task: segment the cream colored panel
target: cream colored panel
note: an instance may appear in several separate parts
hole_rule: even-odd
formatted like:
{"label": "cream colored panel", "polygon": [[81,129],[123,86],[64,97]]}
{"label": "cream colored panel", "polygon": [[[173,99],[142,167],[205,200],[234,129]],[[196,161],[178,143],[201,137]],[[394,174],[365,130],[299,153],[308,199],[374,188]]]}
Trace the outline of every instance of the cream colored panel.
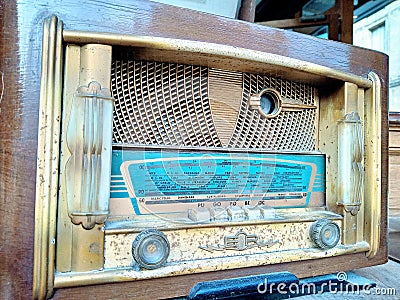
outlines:
{"label": "cream colored panel", "polygon": [[[169,240],[171,247],[171,252],[167,263],[179,262],[183,263],[206,259],[227,257],[225,258],[232,258],[237,256],[269,253],[274,256],[276,252],[299,249],[315,248],[309,237],[309,229],[312,222],[306,222],[298,223],[290,222],[290,223],[254,225],[248,226],[233,226],[184,229],[164,232]],[[133,233],[127,234],[118,234],[106,235],[105,242],[106,253],[105,254],[105,268],[126,267],[132,266],[134,261],[131,253],[132,243],[137,234]],[[220,248],[224,241],[224,236],[233,236],[241,231],[248,235],[255,234],[260,242],[269,245],[264,247],[256,247],[241,251],[235,250],[215,250],[215,248]],[[341,221],[336,222],[341,228]]]}

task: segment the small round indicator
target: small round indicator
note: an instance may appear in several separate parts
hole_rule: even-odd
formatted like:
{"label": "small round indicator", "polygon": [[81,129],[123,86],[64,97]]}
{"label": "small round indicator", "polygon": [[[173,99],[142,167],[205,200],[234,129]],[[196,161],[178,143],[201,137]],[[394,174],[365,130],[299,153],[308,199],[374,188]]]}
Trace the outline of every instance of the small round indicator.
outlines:
{"label": "small round indicator", "polygon": [[340,239],[340,230],[338,225],[334,222],[330,220],[326,219],[321,219],[316,221],[311,225],[310,232],[310,238],[319,248],[324,249],[330,249],[336,246]]}
{"label": "small round indicator", "polygon": [[158,230],[154,229],[149,229],[141,232],[135,239],[132,244],[132,253],[133,257],[138,264],[142,267],[148,269],[155,269],[161,267],[166,261],[169,255],[170,251],[170,246],[167,238],[165,234]]}
{"label": "small round indicator", "polygon": [[269,115],[273,114],[274,110],[276,110],[276,105],[275,101],[271,96],[270,94],[265,94],[260,97],[260,103],[262,111],[266,114]]}
{"label": "small round indicator", "polygon": [[277,116],[280,111],[281,111],[281,96],[276,90],[268,88],[263,90],[259,93],[260,101],[260,105],[259,109],[260,113],[264,115],[265,117],[270,118]]}

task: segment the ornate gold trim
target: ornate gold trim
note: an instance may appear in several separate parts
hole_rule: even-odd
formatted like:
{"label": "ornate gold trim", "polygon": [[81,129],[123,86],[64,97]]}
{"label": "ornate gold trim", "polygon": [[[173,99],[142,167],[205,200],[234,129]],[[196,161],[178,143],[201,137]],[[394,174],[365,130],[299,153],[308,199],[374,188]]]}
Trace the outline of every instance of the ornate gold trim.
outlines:
{"label": "ornate gold trim", "polygon": [[364,188],[364,172],[363,168],[364,150],[364,139],[361,119],[357,111],[353,111],[346,114],[343,119],[339,121],[338,126],[338,188],[337,186],[338,200],[337,205],[344,207],[345,211],[351,213],[354,217],[358,212],[362,203]]}
{"label": "ornate gold trim", "polygon": [[[138,280],[144,279],[133,270],[118,270],[54,273],[58,179],[61,107],[62,69],[62,23],[54,16],[49,20],[45,20],[43,35],[42,68],[41,81],[38,153],[35,222],[33,296],[36,300],[52,296],[53,287],[62,287],[110,282]],[[183,51],[255,62],[286,69],[354,83],[360,87],[369,88],[365,106],[366,114],[365,139],[373,143],[366,145],[366,158],[365,162],[366,176],[365,204],[366,220],[366,240],[370,243],[362,242],[348,246],[341,246],[326,253],[301,250],[295,250],[282,253],[275,253],[268,263],[279,263],[284,258],[286,262],[368,251],[367,256],[374,257],[379,247],[381,196],[381,91],[379,77],[374,73],[369,74],[369,79],[311,63],[277,55],[216,44],[173,39],[72,31],[64,31],[64,38],[68,42],[100,43],[152,48],[160,50]],[[173,274],[188,274],[201,267],[202,272],[221,270],[227,267],[245,267],[249,264],[239,256],[233,259],[229,258],[218,260],[204,260],[200,266],[173,265],[168,266],[168,270],[155,273],[153,277],[161,277]],[[266,256],[261,254],[252,257],[254,265],[265,265]]]}
{"label": "ornate gold trim", "polygon": [[160,50],[185,52],[203,54],[210,56],[216,56],[241,60],[245,60],[277,67],[281,69],[290,70],[295,70],[304,73],[312,74],[322,78],[329,78],[354,83],[360,87],[366,88],[370,88],[372,85],[371,81],[366,78],[320,65],[275,54],[225,45],[205,42],[193,41],[168,38],[145,36],[136,36],[124,34],[104,33],[98,33],[82,31],[73,31],[65,30],[63,33],[64,41],[72,43],[95,43],[150,48]]}
{"label": "ornate gold trim", "polygon": [[104,254],[104,233],[102,229],[109,210],[109,192],[111,167],[112,133],[112,110],[113,103],[110,90],[111,78],[111,46],[98,44],[87,44],[85,45],[67,45],[65,49],[65,77],[63,83],[63,110],[60,173],[57,242],[56,268],[59,272],[99,270],[103,268]]}
{"label": "ornate gold trim", "polygon": [[241,251],[257,247],[260,248],[266,247],[268,248],[280,242],[279,241],[271,239],[267,241],[260,240],[256,234],[248,234],[241,230],[232,236],[224,236],[224,243],[215,245],[206,244],[205,246],[199,246],[199,248],[210,252],[217,251],[223,251],[228,250]]}
{"label": "ornate gold trim", "polygon": [[[111,149],[112,137],[112,127],[113,99],[110,89],[102,87],[100,83],[96,81],[91,81],[87,86],[83,85],[79,86],[72,100],[70,118],[68,122],[66,133],[66,143],[71,156],[68,159],[65,166],[67,187],[68,212],[71,219],[74,224],[81,224],[86,229],[93,229],[96,224],[103,224],[108,216],[109,210],[109,188],[111,159],[110,150],[103,149]],[[108,156],[110,160],[104,160],[103,156]],[[96,50],[92,45],[92,51]]]}
{"label": "ornate gold trim", "polygon": [[381,145],[382,121],[382,110],[381,87],[381,82],[379,76],[372,71],[368,76],[373,83],[372,88],[366,91],[365,104],[365,141],[369,141],[365,143],[365,224],[366,240],[370,245],[370,250],[366,253],[367,257],[371,258],[375,256],[379,249],[380,237],[381,210],[382,176],[382,158],[381,154],[382,149]]}
{"label": "ornate gold trim", "polygon": [[50,297],[53,291],[54,275],[55,244],[56,230],[56,213],[57,207],[58,185],[59,150],[60,138],[62,71],[62,22],[58,21],[57,17],[53,16],[51,18],[44,21],[43,32],[40,101],[39,130],[36,193],[35,216],[34,256],[33,277],[33,299],[42,299]]}
{"label": "ornate gold trim", "polygon": [[357,215],[357,214],[359,211],[362,204],[362,202],[355,202],[351,204],[347,204],[339,202],[336,204],[339,206],[343,206],[344,210],[349,213],[353,216]]}

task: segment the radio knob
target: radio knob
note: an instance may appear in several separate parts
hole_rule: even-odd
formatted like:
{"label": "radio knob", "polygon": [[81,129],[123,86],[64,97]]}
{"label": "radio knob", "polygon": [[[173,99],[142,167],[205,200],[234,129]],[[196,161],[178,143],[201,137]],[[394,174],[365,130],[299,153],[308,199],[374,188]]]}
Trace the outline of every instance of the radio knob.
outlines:
{"label": "radio knob", "polygon": [[321,249],[330,249],[336,246],[340,239],[340,229],[338,225],[334,222],[330,220],[326,219],[321,219],[316,221],[311,225],[310,230],[310,237],[313,242],[317,246]]}
{"label": "radio knob", "polygon": [[170,245],[166,236],[163,232],[155,229],[148,229],[139,233],[132,243],[132,254],[134,259],[142,268],[149,269],[155,269],[161,267],[166,261],[169,255],[170,251]]}

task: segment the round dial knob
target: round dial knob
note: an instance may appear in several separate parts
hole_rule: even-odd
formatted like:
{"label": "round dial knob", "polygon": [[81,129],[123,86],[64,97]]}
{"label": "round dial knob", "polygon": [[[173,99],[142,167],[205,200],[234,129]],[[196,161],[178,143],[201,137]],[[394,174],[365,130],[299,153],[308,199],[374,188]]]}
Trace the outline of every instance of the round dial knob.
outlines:
{"label": "round dial knob", "polygon": [[340,229],[338,225],[334,222],[330,220],[326,219],[321,219],[316,221],[311,225],[310,232],[310,236],[311,240],[315,243],[315,245],[322,249],[329,249],[335,247],[338,243],[340,239]]}
{"label": "round dial knob", "polygon": [[138,264],[142,267],[148,269],[155,269],[161,267],[166,261],[169,255],[170,251],[170,246],[167,238],[165,234],[159,230],[153,229],[148,229],[139,233],[132,243],[132,253],[133,257]]}

